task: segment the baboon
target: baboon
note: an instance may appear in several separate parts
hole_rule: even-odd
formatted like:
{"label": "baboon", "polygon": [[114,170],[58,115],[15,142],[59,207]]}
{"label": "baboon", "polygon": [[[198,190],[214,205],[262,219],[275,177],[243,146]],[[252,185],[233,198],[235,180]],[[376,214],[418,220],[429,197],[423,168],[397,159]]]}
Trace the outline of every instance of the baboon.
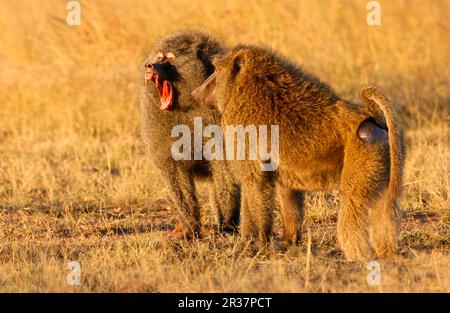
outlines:
{"label": "baboon", "polygon": [[188,125],[192,131],[194,117],[202,117],[204,125],[220,123],[219,111],[207,110],[198,107],[190,93],[215,71],[211,61],[215,56],[223,52],[223,48],[217,40],[207,34],[192,30],[179,32],[167,37],[155,45],[142,65],[141,100],[141,131],[148,154],[163,179],[167,184],[170,196],[179,214],[179,220],[175,229],[171,232],[169,236],[189,238],[199,235],[200,228],[200,208],[196,193],[194,179],[205,178],[210,180],[210,199],[216,222],[222,231],[234,231],[239,223],[239,204],[240,198],[239,189],[232,178],[225,162],[221,161],[208,162],[204,160],[176,161],[172,158],[171,149],[174,140],[171,136],[171,131],[175,125]]}
{"label": "baboon", "polygon": [[[261,172],[261,158],[254,160],[237,160],[229,162],[231,170],[239,173],[242,197],[241,218],[243,235],[255,238],[260,245],[266,246],[273,222],[274,189],[290,190],[295,189],[307,191],[339,189],[341,207],[339,211],[337,228],[339,245],[349,260],[364,260],[374,257],[383,258],[395,254],[398,245],[399,217],[398,203],[401,191],[403,166],[403,149],[400,135],[393,117],[393,110],[389,101],[377,87],[369,87],[361,90],[362,104],[351,103],[338,97],[330,87],[285,58],[268,49],[250,46],[239,46],[215,61],[216,72],[201,86],[192,93],[197,102],[204,106],[217,106],[222,113],[222,128],[226,125],[279,125],[279,165],[275,172]],[[284,216],[285,229],[300,229],[301,217],[298,212],[290,210],[292,206],[286,206]]]}

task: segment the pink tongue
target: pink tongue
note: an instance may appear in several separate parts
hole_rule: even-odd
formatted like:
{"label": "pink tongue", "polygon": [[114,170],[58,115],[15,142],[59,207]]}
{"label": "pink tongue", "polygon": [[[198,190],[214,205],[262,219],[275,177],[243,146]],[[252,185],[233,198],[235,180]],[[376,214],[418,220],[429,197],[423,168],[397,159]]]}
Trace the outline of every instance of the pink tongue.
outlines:
{"label": "pink tongue", "polygon": [[163,93],[161,97],[161,102],[160,109],[163,110],[168,110],[172,105],[172,96],[171,87],[167,81],[164,81],[163,86]]}

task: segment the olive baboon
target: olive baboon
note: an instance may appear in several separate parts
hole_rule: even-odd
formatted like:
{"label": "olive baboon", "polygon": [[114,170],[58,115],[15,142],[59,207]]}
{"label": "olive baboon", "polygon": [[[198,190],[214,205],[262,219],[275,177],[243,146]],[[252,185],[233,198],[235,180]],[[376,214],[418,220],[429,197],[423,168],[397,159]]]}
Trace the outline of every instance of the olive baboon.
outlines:
{"label": "olive baboon", "polygon": [[227,168],[227,164],[223,161],[208,162],[204,160],[176,161],[172,158],[171,147],[173,140],[170,133],[175,125],[188,125],[192,131],[194,116],[202,117],[205,124],[220,124],[220,116],[218,112],[199,108],[190,93],[203,82],[214,70],[212,58],[223,51],[221,44],[213,38],[203,33],[195,31],[182,31],[166,38],[156,45],[145,60],[143,65],[141,103],[141,130],[148,154],[161,176],[167,183],[170,195],[179,214],[179,221],[176,228],[171,232],[171,236],[188,238],[198,234],[200,229],[200,209],[196,194],[194,178],[209,178],[212,182],[210,186],[210,200],[216,216],[216,220],[221,230],[232,231],[238,226],[240,196],[238,187],[234,182]]}
{"label": "olive baboon", "polygon": [[[393,118],[393,110],[388,100],[375,86],[361,90],[363,105],[350,103],[341,99],[325,84],[296,65],[267,49],[248,46],[238,46],[215,62],[216,72],[192,94],[202,106],[216,105],[222,113],[222,128],[226,125],[279,125],[279,167],[272,173],[260,171],[261,159],[229,162],[231,170],[239,173],[242,197],[241,217],[243,235],[256,238],[259,244],[266,245],[272,226],[273,194],[274,188],[308,190],[330,190],[338,187],[340,191],[341,205],[338,217],[338,240],[347,259],[367,259],[373,257],[388,257],[397,251],[399,224],[398,200],[400,195],[403,166],[403,152],[400,135]],[[292,207],[287,205],[284,222],[287,229],[298,229],[302,219],[297,212],[288,210]]]}

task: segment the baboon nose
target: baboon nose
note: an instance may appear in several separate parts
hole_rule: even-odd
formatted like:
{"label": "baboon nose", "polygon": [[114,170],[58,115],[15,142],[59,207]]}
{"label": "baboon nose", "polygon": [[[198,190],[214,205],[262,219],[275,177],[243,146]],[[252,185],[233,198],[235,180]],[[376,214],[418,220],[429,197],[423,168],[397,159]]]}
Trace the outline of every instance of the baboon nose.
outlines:
{"label": "baboon nose", "polygon": [[146,65],[145,63],[145,68],[149,69],[153,69],[154,68],[153,64],[151,64],[147,63]]}

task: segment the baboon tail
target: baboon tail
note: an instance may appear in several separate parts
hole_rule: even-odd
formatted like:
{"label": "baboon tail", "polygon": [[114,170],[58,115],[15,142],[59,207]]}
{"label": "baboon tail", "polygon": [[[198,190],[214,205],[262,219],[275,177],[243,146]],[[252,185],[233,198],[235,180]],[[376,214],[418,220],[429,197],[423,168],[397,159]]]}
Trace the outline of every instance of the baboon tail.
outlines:
{"label": "baboon tail", "polygon": [[402,151],[403,152],[400,134],[394,121],[394,114],[392,106],[390,102],[380,89],[374,86],[361,89],[360,96],[364,104],[365,104],[370,108],[378,107],[382,111],[385,118],[388,130],[390,157],[390,168],[387,203],[388,206],[392,207],[401,194],[403,163]]}

